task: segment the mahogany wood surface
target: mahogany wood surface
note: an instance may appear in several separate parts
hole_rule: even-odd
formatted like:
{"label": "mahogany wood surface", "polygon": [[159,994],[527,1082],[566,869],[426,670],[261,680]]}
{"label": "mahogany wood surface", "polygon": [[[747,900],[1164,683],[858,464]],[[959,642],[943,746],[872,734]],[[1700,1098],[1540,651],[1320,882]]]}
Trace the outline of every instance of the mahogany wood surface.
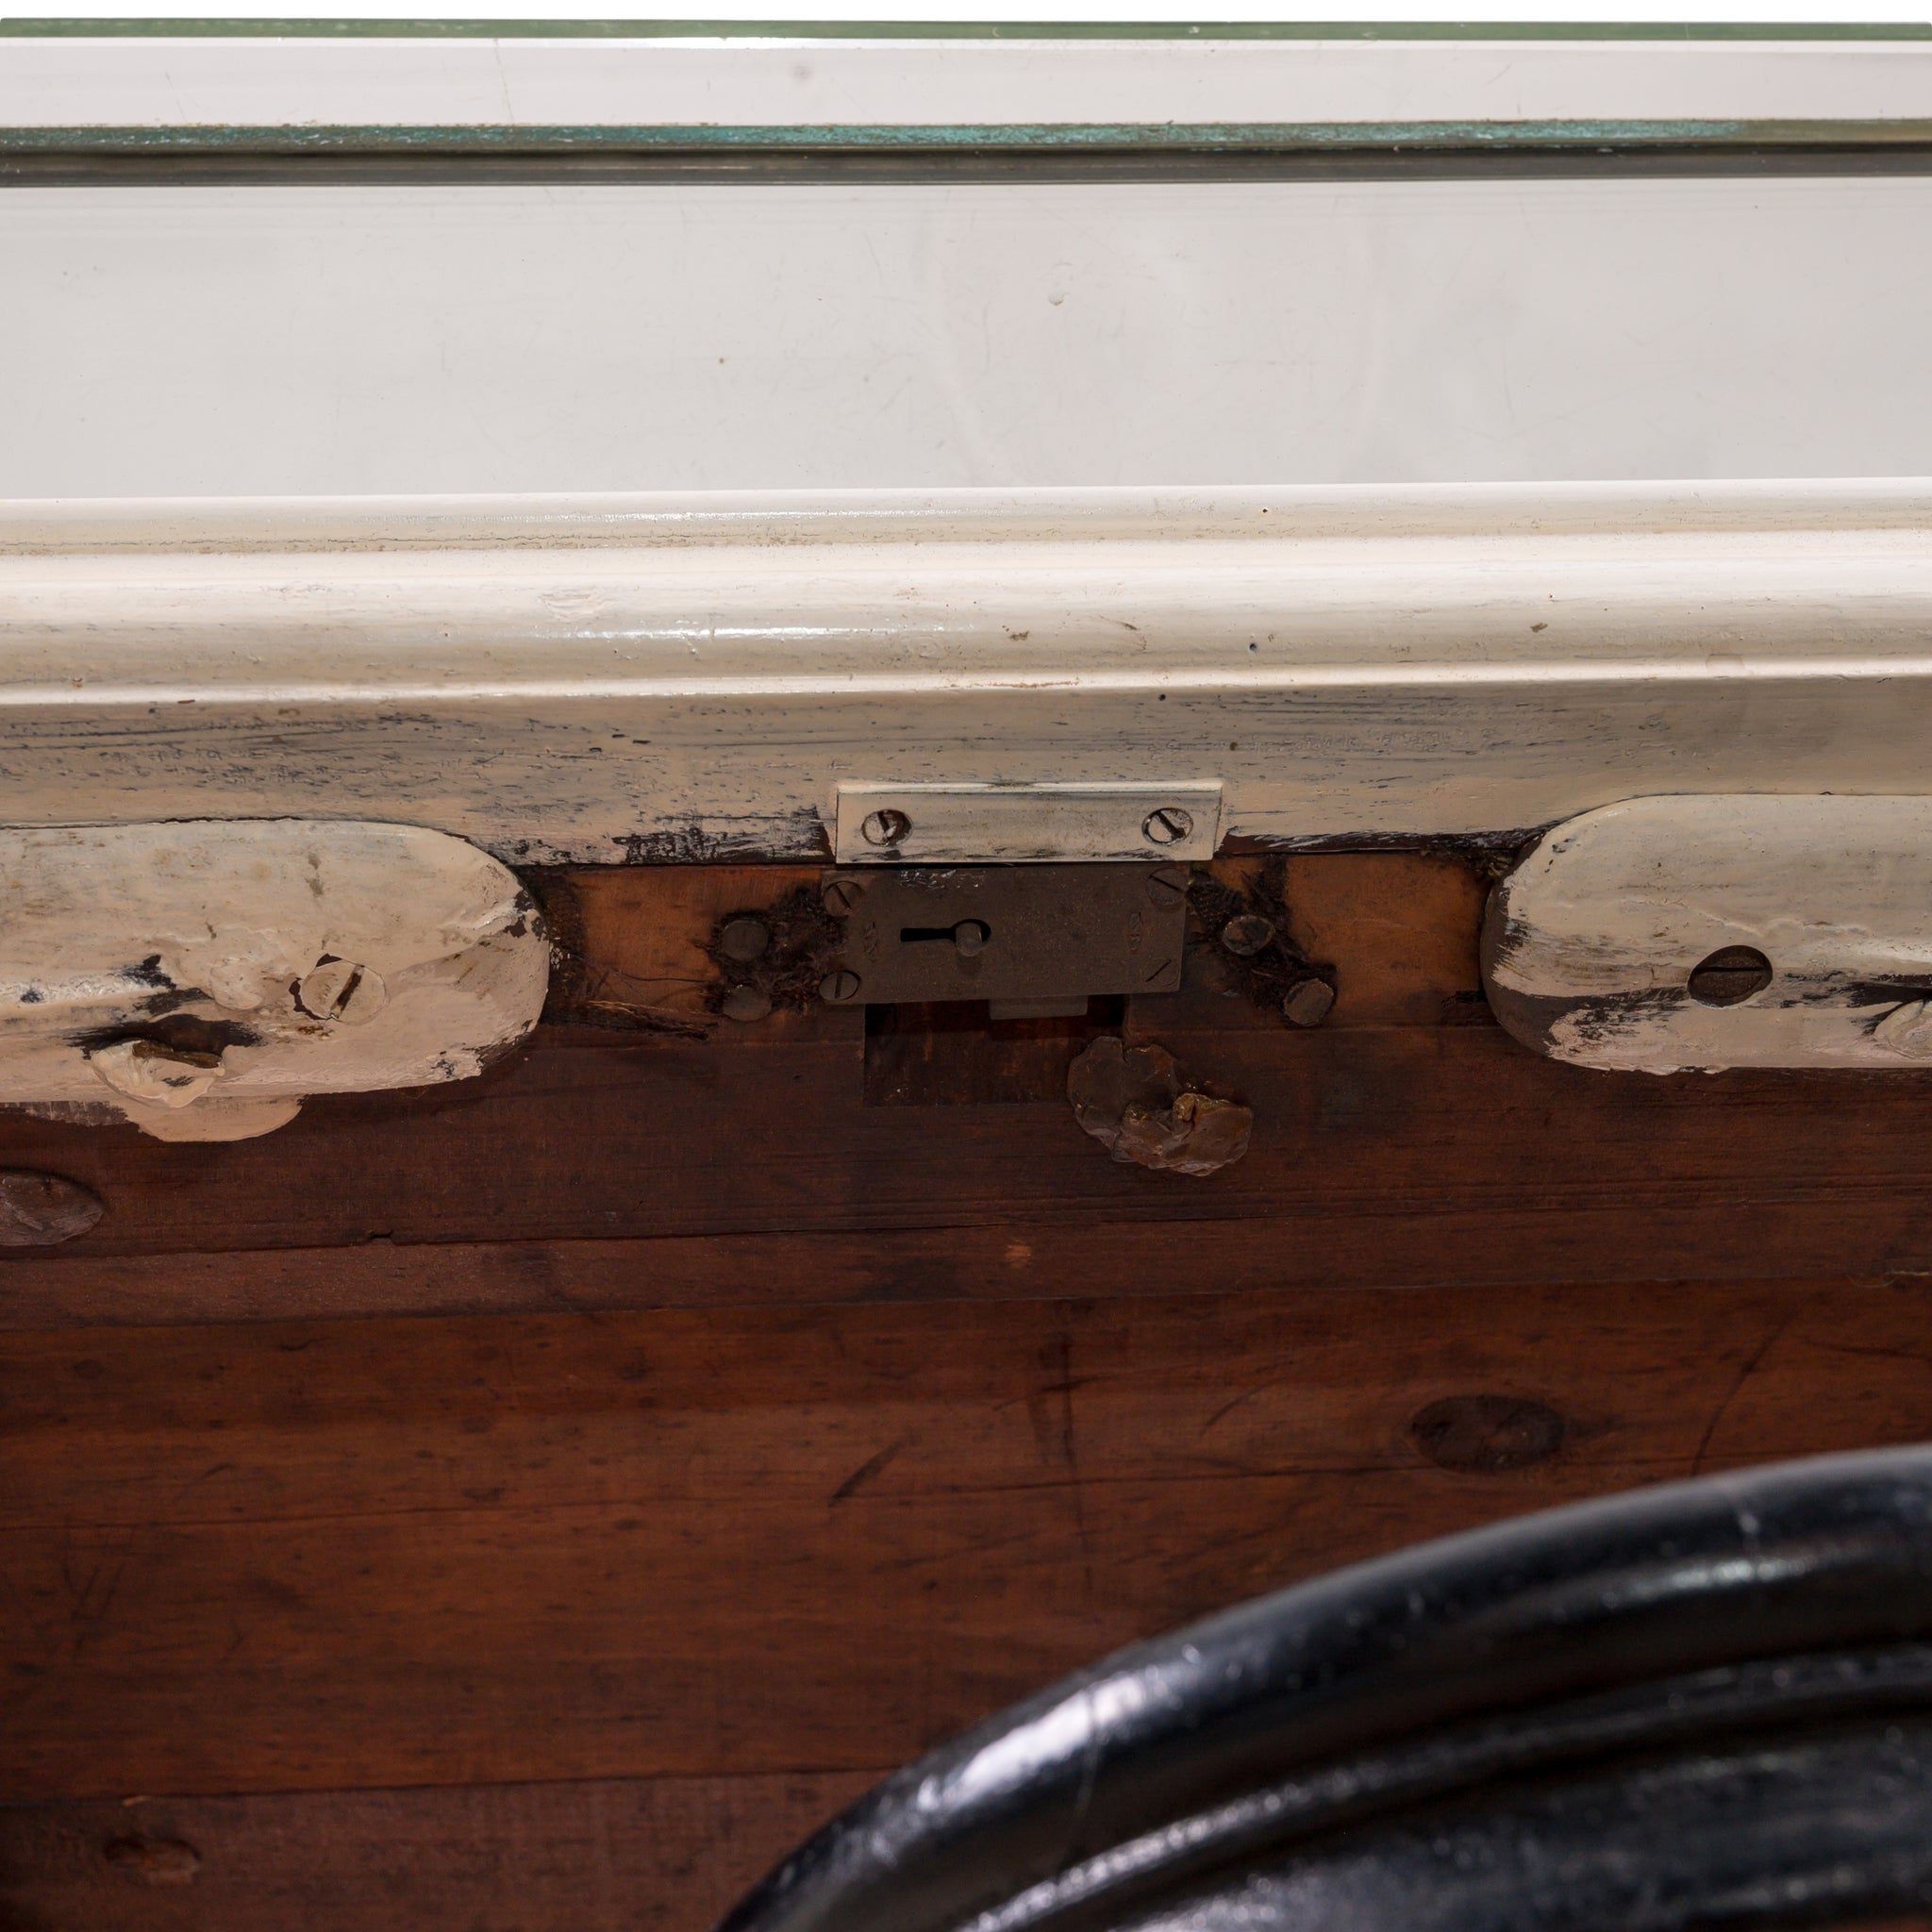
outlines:
{"label": "mahogany wood surface", "polygon": [[791,1844],[865,1789],[865,1776],[808,1774],[791,1776],[604,1781],[0,1807],[0,1924],[15,1932],[677,1932],[709,1924],[758,1876],[772,1847]]}
{"label": "mahogany wood surface", "polygon": [[[1061,1050],[1050,1025],[817,1009],[738,1027],[707,1010],[711,926],[817,875],[801,868],[637,868],[541,882],[575,964],[533,1048],[466,1088],[313,1103],[292,1126],[261,1141],[202,1147],[0,1116],[0,1162],[84,1181],[108,1212],[65,1247],[0,1252],[0,1616],[9,1691],[0,1747],[0,1928],[193,1928],[703,1929],[729,1894],[875,1774],[1105,1650],[1322,1569],[1493,1518],[1681,1474],[1932,1434],[1932,1076],[1607,1076],[1543,1063],[1506,1038],[1472,998],[1483,877],[1464,859],[1382,853],[1291,860],[1297,938],[1339,977],[1332,1024],[1297,1031],[1242,1000],[1210,944],[1194,947],[1182,993],[1089,1019],[1169,1046],[1193,1078],[1255,1108],[1253,1151],[1206,1180],[1116,1165],[1041,1083]],[[1543,1420],[1541,1460],[1488,1437],[1475,1396]]]}
{"label": "mahogany wood surface", "polygon": [[[1926,1286],[1836,1281],[1628,1285],[1610,1296],[1562,1288],[1199,1292],[1136,1299],[297,1324],[12,1335],[4,1348],[8,1479],[0,1531],[13,1706],[0,1761],[0,1796],[19,1798],[859,1769],[891,1763],[1109,1648],[1319,1570],[1493,1517],[1674,1474],[1829,1448],[1916,1439],[1932,1424]],[[1436,1467],[1408,1432],[1419,1409],[1472,1392],[1539,1402],[1564,1420],[1556,1456],[1504,1474]]]}

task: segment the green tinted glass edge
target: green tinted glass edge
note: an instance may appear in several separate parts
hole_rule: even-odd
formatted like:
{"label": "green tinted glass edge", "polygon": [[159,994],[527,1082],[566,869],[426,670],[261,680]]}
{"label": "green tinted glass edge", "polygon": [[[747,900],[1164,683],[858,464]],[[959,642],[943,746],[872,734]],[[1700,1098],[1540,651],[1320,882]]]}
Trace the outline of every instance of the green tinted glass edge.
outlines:
{"label": "green tinted glass edge", "polygon": [[0,17],[0,37],[100,38],[156,37],[230,38],[293,37],[411,39],[461,38],[761,38],[848,40],[1274,40],[1742,42],[1764,41],[1932,41],[1932,22],[1901,25],[1851,23],[1767,24],[1412,23],[1105,23],[626,21],[288,19],[88,19]]}

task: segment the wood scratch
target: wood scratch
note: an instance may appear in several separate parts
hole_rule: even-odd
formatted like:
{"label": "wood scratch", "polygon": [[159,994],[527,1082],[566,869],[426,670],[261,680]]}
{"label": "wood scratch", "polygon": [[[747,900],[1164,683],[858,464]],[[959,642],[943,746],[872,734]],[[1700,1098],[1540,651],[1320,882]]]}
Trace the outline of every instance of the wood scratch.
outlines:
{"label": "wood scratch", "polygon": [[1690,1464],[1690,1474],[1695,1476],[1702,1473],[1717,1431],[1739,1395],[1776,1344],[1781,1341],[1804,1309],[1802,1306],[1789,1310],[1741,1365],[1730,1387],[1708,1419]]}

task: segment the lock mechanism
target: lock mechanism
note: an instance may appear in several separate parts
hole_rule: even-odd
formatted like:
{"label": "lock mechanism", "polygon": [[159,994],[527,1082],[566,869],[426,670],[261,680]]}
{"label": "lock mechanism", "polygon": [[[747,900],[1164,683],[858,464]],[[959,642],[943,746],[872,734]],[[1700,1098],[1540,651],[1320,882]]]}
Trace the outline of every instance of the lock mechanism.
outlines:
{"label": "lock mechanism", "polygon": [[820,992],[832,1005],[989,1000],[1001,1019],[1082,1009],[1089,995],[1172,992],[1180,985],[1189,874],[1181,865],[1024,865],[836,869],[822,877],[823,903],[842,926],[842,940]]}

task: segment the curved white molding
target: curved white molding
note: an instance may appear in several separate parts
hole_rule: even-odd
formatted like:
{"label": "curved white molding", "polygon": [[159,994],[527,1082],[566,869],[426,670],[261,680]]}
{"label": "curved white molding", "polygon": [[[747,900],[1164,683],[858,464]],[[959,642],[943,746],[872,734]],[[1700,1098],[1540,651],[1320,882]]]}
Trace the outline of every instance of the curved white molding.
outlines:
{"label": "curved white molding", "polygon": [[350,815],[431,825],[530,861],[826,854],[838,785],[1221,783],[1223,838],[1286,841],[1481,833],[1537,826],[1635,793],[1678,791],[1915,791],[1932,728],[1932,482],[1826,483],[607,498],[416,499],[264,503],[12,504],[0,508],[0,823],[52,824],[196,816]]}

